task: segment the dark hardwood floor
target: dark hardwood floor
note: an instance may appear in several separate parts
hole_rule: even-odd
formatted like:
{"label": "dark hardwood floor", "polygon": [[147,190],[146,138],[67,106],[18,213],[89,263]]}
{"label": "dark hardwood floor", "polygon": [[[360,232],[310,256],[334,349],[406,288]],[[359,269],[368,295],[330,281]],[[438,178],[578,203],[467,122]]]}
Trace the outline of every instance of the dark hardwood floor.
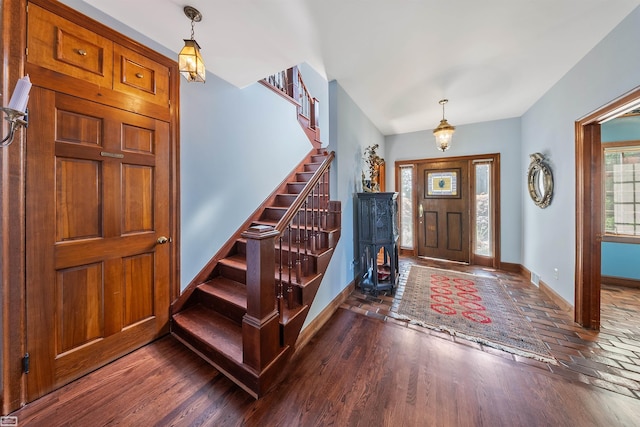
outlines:
{"label": "dark hardwood floor", "polygon": [[[167,336],[14,412],[20,426],[98,426],[113,425],[136,426],[326,426],[429,426],[636,426],[640,417],[640,394],[630,388],[639,384],[636,378],[624,388],[632,394],[585,379],[590,377],[561,365],[562,373],[530,359],[516,357],[389,318],[386,314],[393,304],[393,296],[376,298],[356,290],[322,329],[295,357],[285,372],[283,380],[265,397],[256,401],[172,338]],[[520,307],[530,306],[532,322],[563,330],[553,337],[556,346],[562,346],[569,333],[585,337],[584,341],[611,352],[604,340],[609,342],[622,333],[634,335],[640,322],[636,313],[626,317],[620,333],[613,331],[616,325],[607,325],[607,332],[586,332],[567,321],[562,322],[567,328],[558,328],[557,318],[563,318],[536,288],[508,273],[486,272],[499,275]],[[567,347],[567,358],[576,361],[574,350],[582,355],[597,354],[597,348],[568,340],[580,348]],[[592,361],[581,365],[599,364],[588,373],[605,372],[609,357],[581,358]],[[612,298],[639,303],[633,293],[616,289]],[[635,344],[628,344],[626,357],[637,364],[640,354]],[[404,279],[411,263],[424,261],[402,259]],[[615,378],[608,378],[606,383],[616,385]]]}

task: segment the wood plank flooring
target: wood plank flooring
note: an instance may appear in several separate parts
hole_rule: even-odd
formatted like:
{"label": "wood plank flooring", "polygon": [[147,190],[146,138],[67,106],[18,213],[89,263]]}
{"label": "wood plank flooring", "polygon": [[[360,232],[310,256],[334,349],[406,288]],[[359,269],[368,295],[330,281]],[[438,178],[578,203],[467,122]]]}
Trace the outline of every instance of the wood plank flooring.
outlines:
{"label": "wood plank flooring", "polygon": [[[20,426],[260,426],[500,426],[636,426],[640,416],[640,396],[631,396],[546,368],[546,364],[530,363],[499,352],[488,351],[473,343],[459,342],[421,328],[390,320],[384,313],[393,303],[393,297],[381,297],[377,303],[357,290],[295,358],[284,373],[284,379],[265,397],[256,401],[171,337],[165,337],[14,412]],[[521,304],[528,294],[514,285],[511,291]],[[585,333],[587,337],[598,343],[597,333]],[[634,325],[626,325],[624,329],[631,333]]]}

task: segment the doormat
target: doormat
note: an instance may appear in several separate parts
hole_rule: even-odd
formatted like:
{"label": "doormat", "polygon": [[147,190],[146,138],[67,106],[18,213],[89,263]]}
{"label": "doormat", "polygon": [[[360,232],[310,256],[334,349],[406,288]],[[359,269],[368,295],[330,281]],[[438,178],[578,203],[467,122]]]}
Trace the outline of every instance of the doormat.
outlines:
{"label": "doormat", "polygon": [[410,322],[431,329],[448,332],[452,335],[511,353],[553,364],[557,363],[528,320],[518,308],[497,279],[433,268],[417,266],[411,266],[404,291],[396,312],[390,312],[392,317]]}

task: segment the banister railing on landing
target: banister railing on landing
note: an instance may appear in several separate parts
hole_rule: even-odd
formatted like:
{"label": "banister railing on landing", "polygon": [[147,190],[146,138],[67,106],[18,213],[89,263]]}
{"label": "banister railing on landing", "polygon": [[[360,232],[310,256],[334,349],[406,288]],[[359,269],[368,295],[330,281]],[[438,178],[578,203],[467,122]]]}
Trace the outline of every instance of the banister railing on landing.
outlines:
{"label": "banister railing on landing", "polygon": [[298,114],[302,116],[308,120],[308,127],[311,129],[318,129],[319,103],[318,99],[311,96],[302,78],[302,76],[297,66],[273,74],[264,79],[264,81],[278,91],[294,100],[298,106]]}
{"label": "banister railing on landing", "polygon": [[[309,275],[309,254],[317,251],[320,247],[319,236],[321,230],[327,228],[327,219],[329,204],[329,178],[330,166],[335,157],[335,153],[331,152],[317,169],[274,229],[280,233],[276,243],[279,255],[276,261],[278,265],[278,279],[276,292],[277,306],[281,319],[284,311],[284,300],[286,299],[288,308],[294,308],[293,283],[301,284],[302,278]],[[286,239],[286,261],[283,257],[284,242]]]}

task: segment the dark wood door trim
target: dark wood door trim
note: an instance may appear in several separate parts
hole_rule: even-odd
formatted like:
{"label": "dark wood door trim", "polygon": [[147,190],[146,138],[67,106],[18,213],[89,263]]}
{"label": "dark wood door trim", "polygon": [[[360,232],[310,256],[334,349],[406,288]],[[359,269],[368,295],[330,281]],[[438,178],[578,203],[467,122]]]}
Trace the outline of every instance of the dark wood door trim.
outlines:
{"label": "dark wood door trim", "polygon": [[[502,268],[500,240],[501,239],[500,198],[500,153],[491,153],[482,155],[462,156],[420,159],[395,161],[395,191],[400,192],[400,168],[403,166],[413,166],[413,182],[417,183],[418,176],[417,173],[418,165],[422,163],[426,163],[446,161],[468,161],[472,167],[474,161],[481,160],[491,160],[493,165],[492,172],[492,203],[493,209],[492,226],[494,231],[492,239],[493,251],[493,257],[489,258],[483,257],[479,257],[473,253],[472,247],[470,253],[471,263],[482,265],[494,268]],[[418,225],[417,221],[418,203],[418,196],[417,185],[414,185],[412,192],[414,215],[414,227],[413,231],[414,239],[414,249],[401,248],[401,255],[416,256],[418,252],[417,248],[418,240]],[[475,221],[472,208],[471,222]]]}
{"label": "dark wood door trim", "polygon": [[[25,290],[24,286],[25,268],[25,236],[24,163],[26,130],[19,130],[12,144],[8,147],[0,148],[0,166],[1,170],[0,191],[1,233],[0,260],[2,280],[1,314],[2,342],[0,346],[1,381],[2,385],[0,398],[2,415],[18,408],[23,400],[24,378],[20,361],[25,353],[25,337],[24,333],[25,319]],[[16,83],[24,74],[24,54],[26,47],[26,0],[0,2],[0,7],[2,12],[0,54],[5,65],[0,71],[2,100],[4,106],[8,104],[10,95]],[[7,129],[5,120],[2,121],[1,127],[4,135]]]}
{"label": "dark wood door trim", "polygon": [[[0,327],[2,331],[2,342],[0,346],[0,410],[3,415],[19,408],[25,401],[25,376],[23,372],[22,359],[26,351],[25,318],[25,185],[26,131],[19,130],[12,145],[0,150],[0,265],[1,270]],[[64,12],[66,18],[82,23],[91,22],[91,30],[101,33],[138,52],[150,54],[158,61],[168,63],[171,69],[169,119],[171,136],[170,149],[170,226],[172,238],[170,290],[172,302],[180,294],[179,268],[180,240],[179,191],[180,187],[179,174],[179,75],[176,63],[159,54],[155,54],[140,44],[92,20],[57,1],[37,0],[38,4],[56,12]],[[5,65],[0,71],[0,89],[3,105],[7,104],[17,80],[24,75],[26,62],[27,0],[0,1],[0,31],[2,35],[0,46],[0,55]],[[2,120],[0,127],[6,132],[6,121]]]}
{"label": "dark wood door trim", "polygon": [[575,122],[576,176],[576,255],[575,278],[575,321],[586,328],[599,329],[600,325],[601,255],[602,227],[602,153],[599,122],[614,110],[633,101],[640,99],[640,88],[637,88]]}

